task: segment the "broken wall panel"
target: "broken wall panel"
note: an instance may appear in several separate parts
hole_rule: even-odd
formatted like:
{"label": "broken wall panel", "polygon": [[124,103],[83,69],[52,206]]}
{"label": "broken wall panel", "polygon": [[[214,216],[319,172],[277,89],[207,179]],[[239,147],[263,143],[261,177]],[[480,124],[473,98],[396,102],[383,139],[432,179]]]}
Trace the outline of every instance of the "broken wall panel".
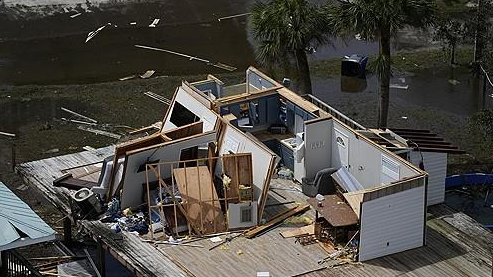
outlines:
{"label": "broken wall panel", "polygon": [[364,261],[383,256],[419,247],[424,245],[426,214],[426,198],[425,194],[426,188],[425,184],[420,186],[391,194],[369,201],[363,202],[361,206],[360,223],[361,221],[359,252],[359,260]]}
{"label": "broken wall panel", "polygon": [[[133,207],[143,203],[142,197],[144,190],[145,178],[145,169],[139,172],[139,168],[147,163],[154,162],[174,162],[180,160],[181,150],[206,144],[210,142],[216,142],[217,138],[217,132],[213,131],[207,133],[172,141],[166,143],[132,151],[126,153],[126,160],[122,185],[121,206],[123,209],[127,207]],[[161,170],[161,177],[165,179],[171,177],[171,172],[169,167],[163,167]],[[158,180],[150,173],[150,182]]]}
{"label": "broken wall panel", "polygon": [[[178,89],[172,102],[172,106],[168,109],[161,132],[163,132],[185,125],[200,121],[204,122],[202,132],[207,132],[213,130],[215,127],[218,116],[211,109],[211,103],[197,92],[187,86],[184,82]],[[195,119],[189,119],[185,114],[192,114]],[[181,118],[185,121],[180,122]]]}

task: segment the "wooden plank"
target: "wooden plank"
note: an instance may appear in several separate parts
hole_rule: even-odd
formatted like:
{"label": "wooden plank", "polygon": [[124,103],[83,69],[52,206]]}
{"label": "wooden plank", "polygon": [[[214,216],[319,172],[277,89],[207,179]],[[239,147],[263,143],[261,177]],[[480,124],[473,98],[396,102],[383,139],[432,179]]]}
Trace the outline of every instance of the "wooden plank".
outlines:
{"label": "wooden plank", "polygon": [[163,133],[165,136],[170,138],[173,140],[179,139],[202,133],[203,129],[203,122],[199,121],[200,122],[197,122],[186,125],[167,131]]}
{"label": "wooden plank", "polygon": [[[209,170],[208,170],[207,166],[197,166],[199,167],[181,168],[177,168],[173,170],[173,176],[183,199],[187,202],[186,211],[188,218],[192,221],[195,226],[201,226],[201,217],[203,220],[203,227],[202,232],[205,234],[210,234],[215,232],[222,232],[226,231],[225,224],[225,218],[218,201],[213,201],[213,199],[218,199],[217,192],[211,189],[212,184]],[[202,212],[202,217],[200,216]]]}
{"label": "wooden plank", "polygon": [[280,232],[280,235],[284,238],[296,237],[302,235],[313,235],[314,233],[314,224],[310,224],[299,228],[288,230]]}
{"label": "wooden plank", "polygon": [[252,229],[245,233],[245,237],[250,238],[252,238],[263,232],[264,232],[278,224],[282,222],[286,219],[292,216],[305,211],[309,209],[309,205],[304,205],[296,207],[287,210],[275,217],[270,221],[265,224]]}

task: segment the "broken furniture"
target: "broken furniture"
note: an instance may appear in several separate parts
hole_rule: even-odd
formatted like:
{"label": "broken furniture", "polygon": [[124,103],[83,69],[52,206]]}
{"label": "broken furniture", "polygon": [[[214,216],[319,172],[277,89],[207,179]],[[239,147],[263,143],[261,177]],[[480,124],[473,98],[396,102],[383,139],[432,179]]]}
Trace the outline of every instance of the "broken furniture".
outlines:
{"label": "broken furniture", "polygon": [[326,168],[318,171],[313,180],[306,178],[307,177],[302,178],[302,192],[306,195],[310,197],[314,197],[318,194],[325,195],[332,194],[335,192],[335,188],[333,180],[331,175],[338,170],[334,168]]}
{"label": "broken furniture", "polygon": [[332,242],[335,246],[339,243],[346,243],[350,237],[349,234],[352,231],[357,230],[358,218],[349,205],[344,202],[338,195],[324,195],[322,200],[320,201],[315,198],[308,199],[307,202],[316,210],[315,223],[315,235],[318,240],[324,242]]}

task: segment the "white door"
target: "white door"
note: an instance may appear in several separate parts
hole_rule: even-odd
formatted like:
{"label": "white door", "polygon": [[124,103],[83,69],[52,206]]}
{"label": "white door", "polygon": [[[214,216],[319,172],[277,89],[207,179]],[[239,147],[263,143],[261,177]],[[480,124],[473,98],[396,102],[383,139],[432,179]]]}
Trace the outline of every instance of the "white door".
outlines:
{"label": "white door", "polygon": [[385,184],[387,184],[396,181],[400,179],[400,165],[392,159],[391,158],[384,155],[382,155],[381,162],[381,178],[380,183]]}
{"label": "white door", "polygon": [[349,163],[348,165],[349,157],[349,139],[347,135],[346,135],[341,131],[337,129],[334,129],[335,140],[335,144],[334,154],[333,154],[336,158],[338,157],[340,162],[340,166],[347,168],[345,169],[349,169]]}

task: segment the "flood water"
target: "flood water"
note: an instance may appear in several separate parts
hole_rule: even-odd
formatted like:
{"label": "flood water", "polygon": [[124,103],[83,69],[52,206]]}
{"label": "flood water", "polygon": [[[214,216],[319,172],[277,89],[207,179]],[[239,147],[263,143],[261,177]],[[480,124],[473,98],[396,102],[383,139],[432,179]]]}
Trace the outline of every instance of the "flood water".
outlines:
{"label": "flood water", "polygon": [[[445,111],[460,116],[470,116],[480,110],[487,108],[493,108],[492,88],[488,87],[486,92],[483,96],[483,84],[474,82],[469,69],[461,67],[459,68],[450,68],[443,67],[417,70],[412,73],[397,73],[391,80],[391,84],[400,88],[391,88],[391,98],[396,97],[408,103],[423,107],[427,107]],[[315,78],[313,82],[313,88],[316,96],[328,103],[336,102],[337,98],[351,94],[355,97],[362,93],[373,93],[377,98],[378,86],[377,76],[369,75],[366,79],[348,78]]]}
{"label": "flood water", "polygon": [[[38,1],[26,0],[6,1],[7,8],[0,9],[0,84],[49,84],[90,83],[116,80],[120,78],[149,70],[156,70],[156,75],[191,75],[201,73],[215,73],[224,71],[201,62],[165,53],[136,48],[135,44],[157,47],[182,53],[212,61],[231,65],[241,70],[256,64],[252,35],[248,27],[248,16],[242,16],[230,19],[217,20],[222,17],[249,12],[254,0],[211,0],[207,1],[175,0],[162,1],[144,0],[109,1],[97,0],[84,1],[78,0]],[[342,56],[355,53],[366,55],[376,54],[378,48],[377,44],[351,39],[342,40],[333,38],[331,46],[321,46],[310,58],[314,60]],[[93,39],[85,43],[88,33],[106,25]],[[395,45],[396,50],[405,47],[410,43],[403,41]],[[154,29],[149,26],[154,19],[161,19]],[[44,2],[61,5],[42,6]],[[417,40],[417,47],[427,42]],[[319,4],[326,1],[311,1]],[[26,6],[11,6],[15,3]],[[65,5],[59,3],[70,3]]]}

